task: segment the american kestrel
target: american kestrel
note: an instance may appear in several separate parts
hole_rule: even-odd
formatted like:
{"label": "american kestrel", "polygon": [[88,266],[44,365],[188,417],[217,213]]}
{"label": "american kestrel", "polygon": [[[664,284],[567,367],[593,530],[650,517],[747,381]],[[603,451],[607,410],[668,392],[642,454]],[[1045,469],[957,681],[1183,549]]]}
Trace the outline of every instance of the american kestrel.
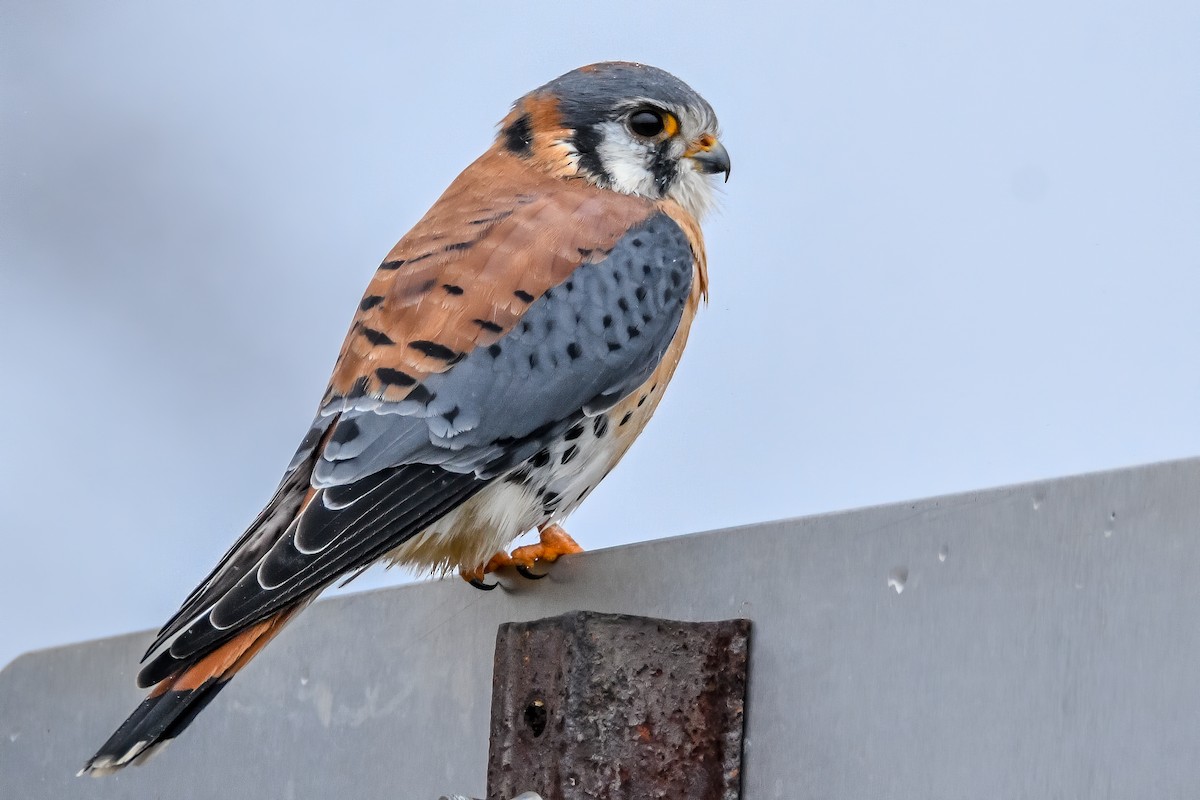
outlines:
{"label": "american kestrel", "polygon": [[[380,560],[422,571],[459,571],[475,581],[501,563],[526,568],[580,549],[558,525],[619,461],[650,418],[677,366],[696,310],[708,292],[705,255],[699,221],[713,201],[712,177],[731,170],[712,107],[694,90],[667,72],[637,63],[599,63],[569,72],[520,98],[502,122],[494,144],[464,171],[380,264],[358,308],[318,412],[269,504],[160,631],[144,658],[137,684],[152,691],[80,772],[101,775],[141,761],[180,733],[233,676],[304,607],[329,585]],[[541,543],[502,553],[516,537],[536,527]]]}

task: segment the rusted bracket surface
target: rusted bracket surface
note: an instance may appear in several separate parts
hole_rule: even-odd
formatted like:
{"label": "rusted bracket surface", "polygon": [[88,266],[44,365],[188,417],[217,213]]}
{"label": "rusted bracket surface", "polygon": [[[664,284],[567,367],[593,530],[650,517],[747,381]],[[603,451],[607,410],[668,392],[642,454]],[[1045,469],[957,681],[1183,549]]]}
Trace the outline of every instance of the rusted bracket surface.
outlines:
{"label": "rusted bracket surface", "polygon": [[580,611],[527,623],[507,623],[499,627],[495,657],[487,795],[490,800],[505,800],[530,789],[548,800],[737,800],[740,796],[742,742],[750,621],[741,619],[713,622],[682,622]]}

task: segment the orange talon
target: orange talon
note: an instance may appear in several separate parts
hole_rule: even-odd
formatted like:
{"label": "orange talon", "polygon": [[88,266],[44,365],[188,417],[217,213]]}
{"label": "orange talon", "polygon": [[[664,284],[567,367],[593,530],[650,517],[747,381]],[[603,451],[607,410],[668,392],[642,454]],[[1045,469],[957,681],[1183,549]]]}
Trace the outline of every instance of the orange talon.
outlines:
{"label": "orange talon", "polygon": [[503,567],[513,567],[526,578],[537,579],[546,575],[531,572],[531,568],[539,562],[552,563],[564,555],[583,552],[583,550],[563,528],[556,524],[544,526],[540,531],[540,543],[517,548],[510,554],[500,552],[495,555],[484,565],[471,570],[463,570],[459,572],[463,579],[477,588],[488,590],[494,589],[497,584],[486,584],[483,577]]}
{"label": "orange talon", "polygon": [[479,589],[488,590],[494,589],[497,584],[488,584],[484,582],[484,578],[487,574],[492,573],[502,567],[512,565],[512,560],[505,552],[498,552],[484,565],[471,570],[460,570],[460,575],[464,581]]}
{"label": "orange talon", "polygon": [[516,548],[511,554],[510,561],[514,566],[522,566],[528,569],[538,562],[552,563],[564,555],[583,552],[583,548],[561,527],[556,524],[550,524],[540,529],[540,543]]}
{"label": "orange talon", "polygon": [[493,573],[502,567],[509,566],[513,564],[511,557],[507,554],[503,552],[498,552],[492,557],[482,569],[483,574]]}

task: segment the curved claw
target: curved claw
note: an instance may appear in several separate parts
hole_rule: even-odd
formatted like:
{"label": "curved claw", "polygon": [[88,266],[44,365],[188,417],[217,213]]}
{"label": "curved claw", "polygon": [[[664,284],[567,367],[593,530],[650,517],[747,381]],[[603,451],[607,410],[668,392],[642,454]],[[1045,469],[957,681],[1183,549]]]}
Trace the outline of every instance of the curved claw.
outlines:
{"label": "curved claw", "polygon": [[529,567],[522,565],[516,565],[515,570],[524,577],[529,580],[540,580],[548,576],[549,573],[534,573]]}
{"label": "curved claw", "polygon": [[467,582],[472,586],[477,589],[484,591],[493,591],[500,583],[495,583],[489,584],[477,578],[472,578]]}

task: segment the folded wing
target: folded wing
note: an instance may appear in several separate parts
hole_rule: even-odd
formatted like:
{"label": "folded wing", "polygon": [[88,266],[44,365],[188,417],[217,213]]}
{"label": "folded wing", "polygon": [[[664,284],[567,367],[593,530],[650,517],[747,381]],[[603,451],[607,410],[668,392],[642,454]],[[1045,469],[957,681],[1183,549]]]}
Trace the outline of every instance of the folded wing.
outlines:
{"label": "folded wing", "polygon": [[[692,285],[694,255],[682,228],[648,202],[556,179],[541,182],[508,172],[512,158],[493,153],[468,169],[382,264],[363,299],[318,415],[270,504],[158,635],[138,680],[147,687],[179,672],[243,630],[307,599],[341,576],[373,561],[431,524],[526,459],[579,418],[603,410],[632,392],[655,369],[675,334]],[[514,190],[498,193],[506,178]]]}

